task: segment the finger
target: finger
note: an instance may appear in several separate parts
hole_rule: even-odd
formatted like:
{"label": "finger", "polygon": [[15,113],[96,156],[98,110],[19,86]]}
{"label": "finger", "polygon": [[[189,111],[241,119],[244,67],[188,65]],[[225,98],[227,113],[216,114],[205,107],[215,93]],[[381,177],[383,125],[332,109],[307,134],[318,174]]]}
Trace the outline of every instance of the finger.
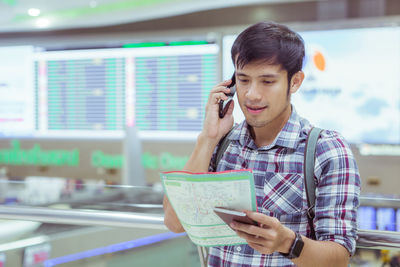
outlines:
{"label": "finger", "polygon": [[267,242],[267,240],[261,237],[252,235],[241,231],[236,231],[237,235],[242,238],[246,240],[249,244],[249,242],[257,244],[262,245]]}
{"label": "finger", "polygon": [[246,224],[242,224],[235,222],[233,223],[235,223],[234,227],[233,227],[235,231],[247,234],[248,235],[252,236],[255,238],[259,238],[252,241],[256,242],[256,243],[261,241],[259,240],[265,240],[260,242],[269,241],[273,241],[277,239],[278,237],[276,230],[272,228],[268,227],[269,228],[264,228],[263,225],[257,226],[250,225]]}
{"label": "finger", "polygon": [[214,93],[210,95],[210,103],[215,104],[219,103],[220,100],[227,100],[228,98],[225,94],[220,92],[221,93]]}
{"label": "finger", "polygon": [[267,240],[261,236],[257,236],[246,233],[245,232],[237,231],[238,236],[240,236],[242,238],[246,239],[247,242],[249,243],[249,242],[262,245],[269,241]]}
{"label": "finger", "polygon": [[260,225],[262,224],[264,228],[275,227],[279,225],[280,223],[278,219],[274,217],[268,216],[264,214],[256,212],[246,210],[244,211],[249,218],[255,221]]}
{"label": "finger", "polygon": [[230,79],[226,80],[225,80],[217,84],[217,86],[225,86],[225,87],[230,85],[232,82],[232,80]]}
{"label": "finger", "polygon": [[232,114],[234,109],[234,101],[231,101],[231,104],[230,102],[228,110],[226,114],[228,116]]}
{"label": "finger", "polygon": [[212,88],[210,92],[210,94],[221,92],[225,92],[223,93],[228,94],[232,91],[227,87],[225,86],[217,86],[213,88]]}
{"label": "finger", "polygon": [[230,224],[233,229],[239,231],[255,236],[263,237],[266,235],[265,230],[266,229],[261,228],[258,226],[247,224],[240,223],[235,221]]}
{"label": "finger", "polygon": [[244,232],[250,235],[261,238],[267,240],[276,240],[278,237],[277,232],[274,228],[266,226],[262,224],[259,224],[258,226],[240,223],[235,221],[235,222],[231,223],[231,226],[234,230]]}

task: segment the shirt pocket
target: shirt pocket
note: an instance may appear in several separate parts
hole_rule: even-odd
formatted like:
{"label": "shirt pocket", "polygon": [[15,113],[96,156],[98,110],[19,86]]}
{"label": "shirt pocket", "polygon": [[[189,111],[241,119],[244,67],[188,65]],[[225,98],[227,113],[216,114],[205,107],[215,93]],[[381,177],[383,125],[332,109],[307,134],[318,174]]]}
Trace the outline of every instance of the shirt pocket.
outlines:
{"label": "shirt pocket", "polygon": [[[276,217],[286,217],[290,220],[289,218],[303,213],[305,206],[305,196],[303,178],[302,174],[294,173],[267,173],[264,180],[264,184],[263,188],[264,192],[264,196],[261,207],[264,214]],[[284,216],[286,215],[294,215],[292,216]]]}

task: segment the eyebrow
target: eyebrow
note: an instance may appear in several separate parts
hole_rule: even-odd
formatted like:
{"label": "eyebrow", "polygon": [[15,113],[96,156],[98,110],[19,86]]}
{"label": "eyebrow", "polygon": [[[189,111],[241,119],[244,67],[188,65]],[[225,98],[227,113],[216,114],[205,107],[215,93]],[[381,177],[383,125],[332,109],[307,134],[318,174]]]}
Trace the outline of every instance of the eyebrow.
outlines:
{"label": "eyebrow", "polygon": [[[266,78],[276,78],[280,75],[276,74],[262,74],[264,75],[260,75],[257,77]],[[249,76],[243,73],[239,72],[238,71],[237,76],[243,76],[247,77]]]}

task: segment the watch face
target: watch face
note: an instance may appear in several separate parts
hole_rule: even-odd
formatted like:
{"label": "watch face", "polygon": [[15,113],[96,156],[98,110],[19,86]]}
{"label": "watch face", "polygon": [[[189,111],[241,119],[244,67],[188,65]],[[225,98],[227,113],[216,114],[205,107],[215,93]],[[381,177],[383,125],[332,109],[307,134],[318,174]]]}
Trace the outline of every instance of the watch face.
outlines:
{"label": "watch face", "polygon": [[291,259],[299,257],[301,253],[304,246],[304,243],[302,239],[300,234],[298,233],[296,233],[296,237],[293,243],[288,256]]}
{"label": "watch face", "polygon": [[279,253],[282,255],[288,258],[289,259],[293,259],[299,257],[303,249],[304,245],[304,241],[303,241],[301,236],[299,233],[295,232],[296,237],[291,246],[289,250],[289,253]]}

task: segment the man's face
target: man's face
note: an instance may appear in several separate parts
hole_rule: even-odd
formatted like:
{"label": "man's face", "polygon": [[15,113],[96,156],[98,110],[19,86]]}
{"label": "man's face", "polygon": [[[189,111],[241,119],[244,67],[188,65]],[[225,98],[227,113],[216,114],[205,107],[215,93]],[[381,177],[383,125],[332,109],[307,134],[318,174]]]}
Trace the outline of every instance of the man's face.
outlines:
{"label": "man's face", "polygon": [[273,65],[263,62],[247,63],[243,68],[236,67],[237,93],[239,104],[249,125],[253,127],[264,127],[274,120],[278,120],[282,114],[287,110],[290,104],[290,91],[288,95],[288,82],[287,71],[283,69],[280,65]]}

